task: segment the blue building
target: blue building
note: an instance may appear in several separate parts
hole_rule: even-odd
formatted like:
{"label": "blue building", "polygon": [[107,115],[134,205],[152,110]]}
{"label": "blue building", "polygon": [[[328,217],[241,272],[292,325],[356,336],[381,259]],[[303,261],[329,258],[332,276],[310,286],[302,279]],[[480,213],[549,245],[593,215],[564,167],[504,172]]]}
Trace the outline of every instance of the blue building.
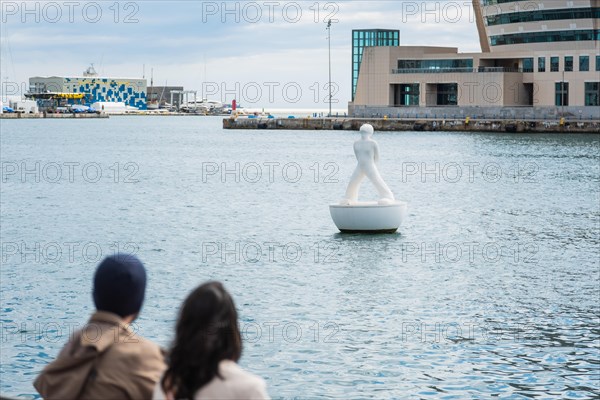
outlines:
{"label": "blue building", "polygon": [[140,110],[147,110],[147,79],[113,78],[100,77],[94,76],[72,77],[31,77],[29,80],[29,92],[33,94],[48,93],[61,93],[84,94],[83,103],[88,104],[92,104],[98,102],[121,102],[128,106],[134,107]]}

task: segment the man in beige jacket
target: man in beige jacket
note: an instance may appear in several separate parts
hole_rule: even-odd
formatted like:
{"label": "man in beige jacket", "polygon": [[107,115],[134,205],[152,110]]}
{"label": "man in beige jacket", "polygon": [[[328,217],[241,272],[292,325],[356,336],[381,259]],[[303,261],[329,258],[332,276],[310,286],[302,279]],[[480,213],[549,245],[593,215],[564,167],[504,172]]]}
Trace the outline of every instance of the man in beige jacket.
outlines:
{"label": "man in beige jacket", "polygon": [[135,334],[129,325],[136,319],[142,306],[145,292],[146,275],[143,263],[133,255],[117,254],[103,260],[95,273],[93,296],[97,310],[83,329],[75,333],[53,362],[46,367],[34,382],[34,386],[44,399],[51,400],[87,399],[110,400],[130,399],[137,400],[150,399],[155,385],[160,378],[165,368],[164,355],[159,346]]}

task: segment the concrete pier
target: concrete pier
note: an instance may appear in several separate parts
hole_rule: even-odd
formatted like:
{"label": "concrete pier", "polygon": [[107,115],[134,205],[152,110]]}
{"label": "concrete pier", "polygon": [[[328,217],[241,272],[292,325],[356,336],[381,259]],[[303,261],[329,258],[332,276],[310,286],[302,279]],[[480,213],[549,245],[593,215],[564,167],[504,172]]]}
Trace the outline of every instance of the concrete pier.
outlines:
{"label": "concrete pier", "polygon": [[479,120],[466,118],[461,120],[427,119],[360,118],[299,118],[289,119],[277,118],[273,119],[259,118],[241,118],[227,118],[223,120],[223,129],[269,129],[292,130],[342,130],[357,131],[362,124],[369,123],[378,131],[423,131],[484,132],[535,133],[600,133],[600,120],[592,121],[548,120]]}
{"label": "concrete pier", "polygon": [[43,118],[52,119],[74,119],[72,118],[85,119],[110,118],[107,114],[83,113],[66,113],[62,114],[54,113],[0,113],[0,119],[39,119]]}

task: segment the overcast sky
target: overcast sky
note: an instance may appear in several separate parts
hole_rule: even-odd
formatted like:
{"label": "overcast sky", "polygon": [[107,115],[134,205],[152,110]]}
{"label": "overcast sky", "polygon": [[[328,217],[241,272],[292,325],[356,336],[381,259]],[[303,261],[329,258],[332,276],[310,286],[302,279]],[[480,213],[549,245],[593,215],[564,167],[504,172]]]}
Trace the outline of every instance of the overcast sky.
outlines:
{"label": "overcast sky", "polygon": [[118,77],[141,77],[144,73],[150,85],[150,73],[153,68],[154,85],[182,85],[187,90],[198,90],[198,96],[229,102],[235,97],[243,105],[257,107],[300,108],[327,108],[328,59],[326,21],[332,18],[332,80],[339,88],[334,95],[334,108],[345,108],[350,98],[351,30],[377,28],[400,29],[401,45],[425,45],[458,47],[460,52],[480,51],[471,0],[441,1],[207,1],[26,1],[2,1],[1,58],[0,70],[4,95],[13,94],[16,85],[27,88],[30,76],[79,76],[92,62],[101,76]]}

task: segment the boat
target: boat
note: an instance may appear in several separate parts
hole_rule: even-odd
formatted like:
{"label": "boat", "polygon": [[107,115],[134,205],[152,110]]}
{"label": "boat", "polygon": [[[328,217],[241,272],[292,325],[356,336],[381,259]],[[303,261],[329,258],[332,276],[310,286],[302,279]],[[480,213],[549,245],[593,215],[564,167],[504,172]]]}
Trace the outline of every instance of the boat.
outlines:
{"label": "boat", "polygon": [[220,101],[204,99],[200,101],[190,101],[180,106],[180,111],[192,113],[211,114],[220,114],[224,112],[224,105]]}

